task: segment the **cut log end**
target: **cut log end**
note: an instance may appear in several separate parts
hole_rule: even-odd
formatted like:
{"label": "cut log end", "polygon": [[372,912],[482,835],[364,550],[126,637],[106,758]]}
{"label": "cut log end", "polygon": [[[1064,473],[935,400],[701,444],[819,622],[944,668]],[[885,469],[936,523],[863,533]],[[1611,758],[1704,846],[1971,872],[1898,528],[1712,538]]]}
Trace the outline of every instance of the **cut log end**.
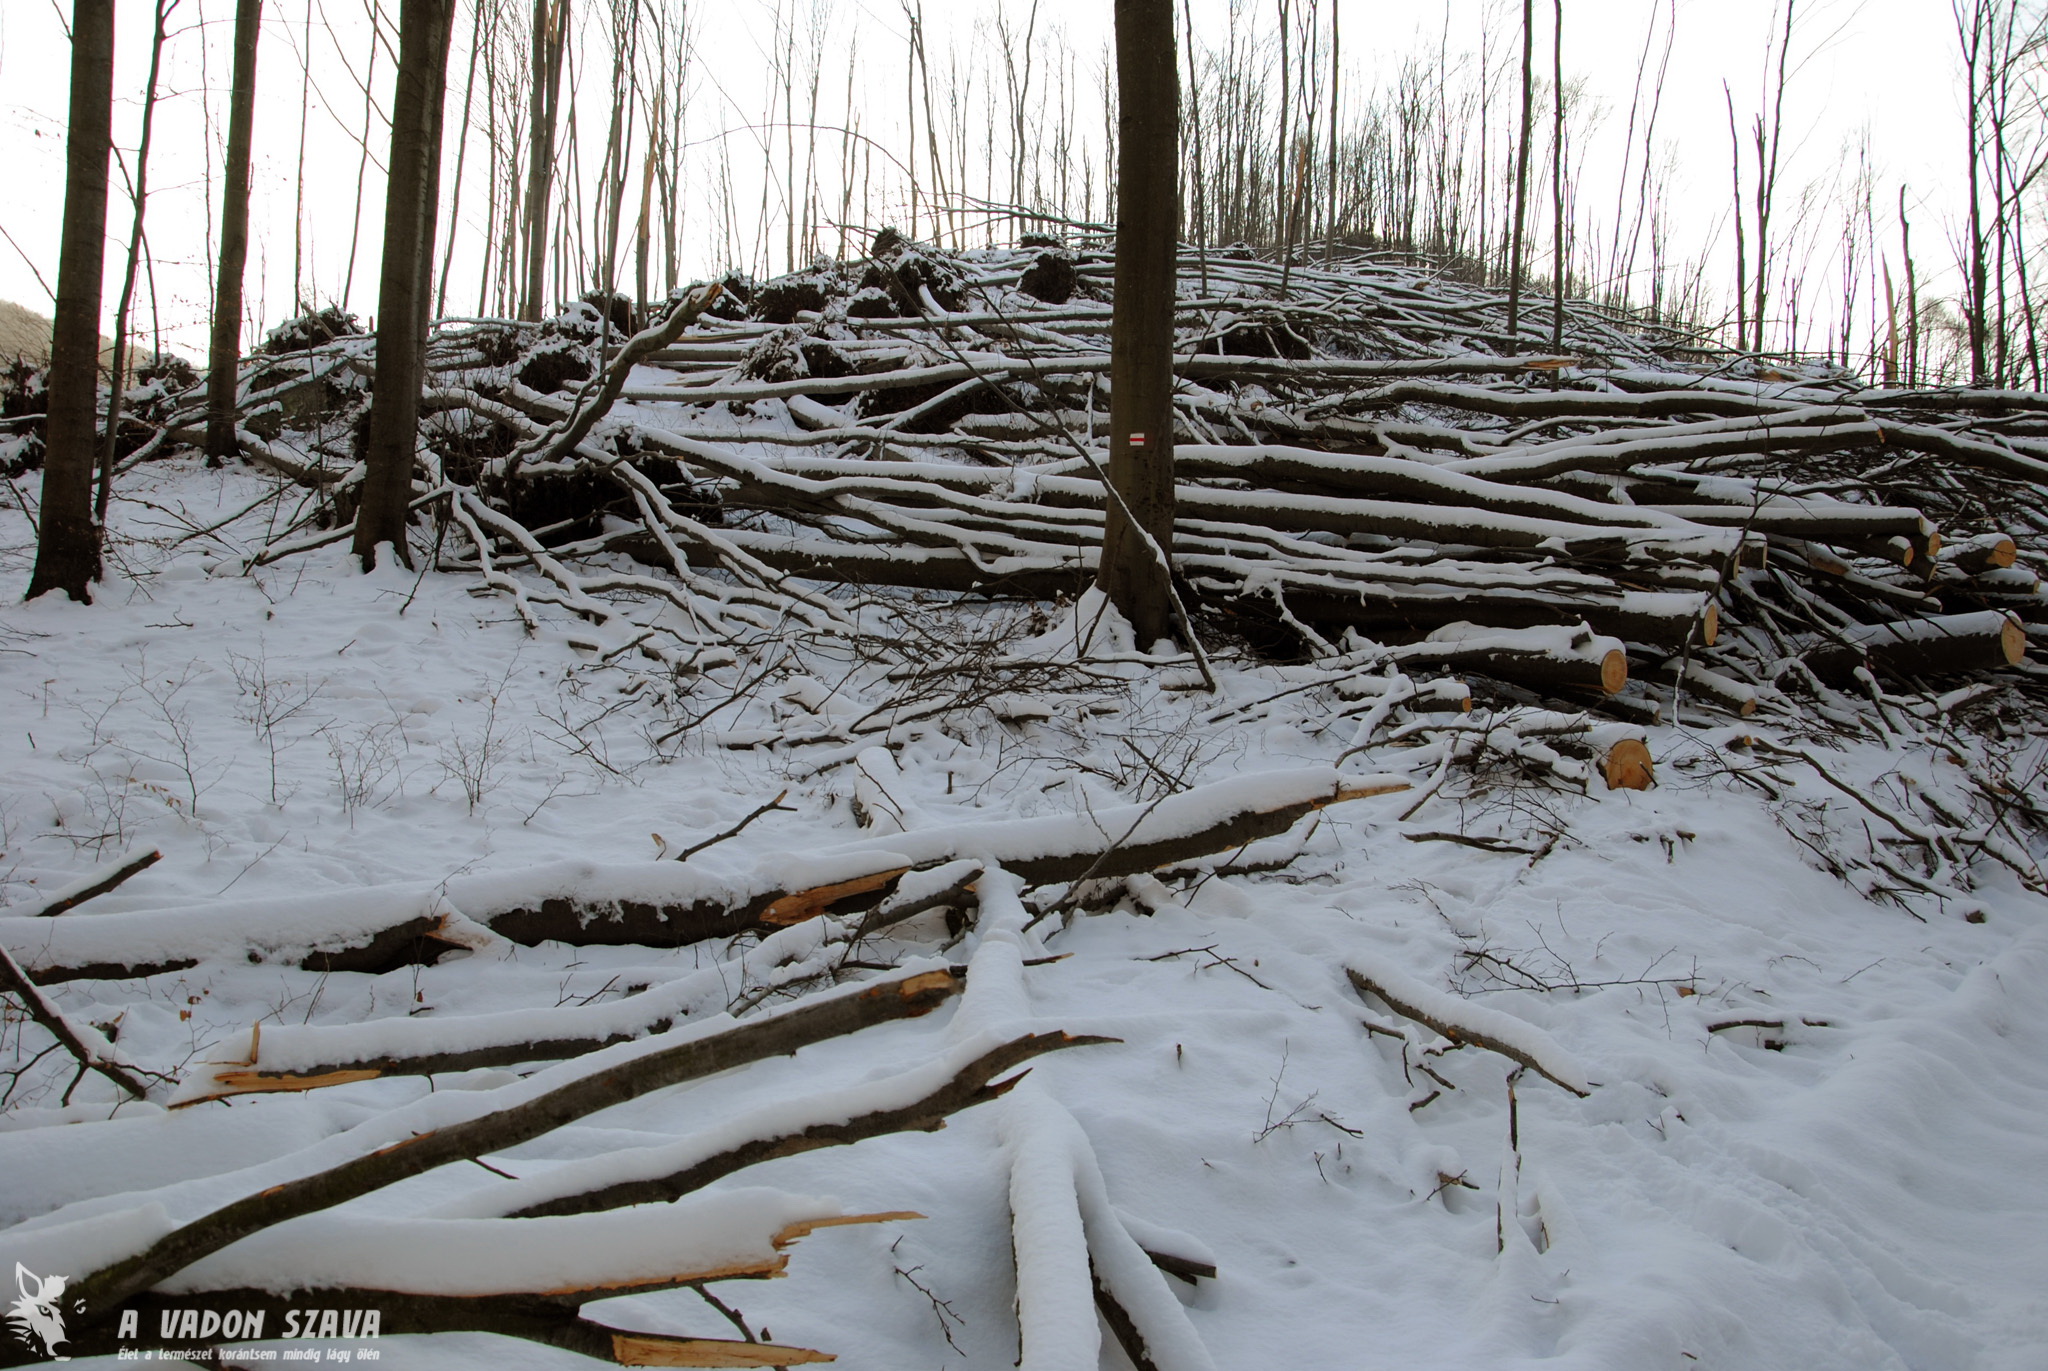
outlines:
{"label": "cut log end", "polygon": [[1611,790],[1646,790],[1654,784],[1654,767],[1649,749],[1643,741],[1635,739],[1623,739],[1615,744],[1601,761],[1602,769],[1607,788]]}
{"label": "cut log end", "polygon": [[2024,661],[2027,642],[2026,629],[2017,618],[2007,617],[2000,633],[2000,644],[2007,666],[2018,666]]}
{"label": "cut log end", "polygon": [[1701,636],[1703,644],[1708,647],[1714,646],[1718,640],[1719,616],[1718,606],[1709,601],[1704,610],[1701,620]]}
{"label": "cut log end", "polygon": [[1600,663],[1600,680],[1599,687],[1603,694],[1611,696],[1620,694],[1625,687],[1628,679],[1628,667],[1626,653],[1619,648],[1606,652]]}

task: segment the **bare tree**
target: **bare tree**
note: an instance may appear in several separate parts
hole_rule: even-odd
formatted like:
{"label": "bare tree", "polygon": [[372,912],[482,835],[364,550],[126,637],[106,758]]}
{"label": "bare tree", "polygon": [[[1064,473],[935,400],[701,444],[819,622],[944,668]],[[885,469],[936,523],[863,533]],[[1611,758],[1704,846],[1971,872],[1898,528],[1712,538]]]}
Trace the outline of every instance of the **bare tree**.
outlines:
{"label": "bare tree", "polygon": [[548,233],[548,212],[555,153],[556,124],[568,31],[570,0],[535,0],[532,39],[528,183],[522,234],[524,274],[519,318],[538,321],[544,307],[544,288]]}
{"label": "bare tree", "polygon": [[353,545],[366,570],[373,566],[379,543],[390,543],[401,561],[409,561],[405,534],[416,448],[435,224],[446,62],[456,0],[402,0],[399,61],[393,107],[377,335],[377,372],[373,391],[369,436]]}
{"label": "bare tree", "polygon": [[112,380],[100,453],[98,481],[94,502],[94,523],[105,526],[125,381],[131,369],[128,347],[129,324],[138,268],[145,252],[144,223],[148,193],[147,178],[162,57],[168,19],[181,0],[156,0],[149,72],[146,85],[135,171],[131,183],[133,213],[127,259],[117,308],[109,373]]}
{"label": "bare tree", "polygon": [[1117,496],[1108,511],[1098,584],[1147,644],[1169,635],[1172,595],[1168,563],[1174,519],[1172,375],[1174,284],[1178,230],[1178,78],[1172,0],[1115,0],[1115,22],[1118,86],[1117,235],[1111,369],[1110,482]]}
{"label": "bare tree", "polygon": [[1518,323],[1521,287],[1523,282],[1528,164],[1533,122],[1533,0],[1523,0],[1522,95],[1519,139],[1516,154],[1514,203],[1510,258],[1510,276],[1507,318],[1510,350],[1519,349]]}
{"label": "bare tree", "polygon": [[1563,342],[1564,306],[1568,269],[1566,249],[1566,115],[1562,60],[1562,0],[1553,0],[1553,78],[1552,87],[1553,115],[1553,317],[1552,348],[1561,351]]}
{"label": "bare tree", "polygon": [[98,337],[111,140],[114,0],[74,0],[67,147],[67,178],[48,392],[42,507],[37,556],[26,598],[61,589],[77,602],[91,602],[90,584],[100,577],[100,529],[92,517],[92,481],[97,433]]}
{"label": "bare tree", "polygon": [[247,250],[256,67],[262,0],[237,0],[221,241],[209,361],[206,449],[210,461],[216,463],[236,453],[237,382],[243,314],[243,287]]}

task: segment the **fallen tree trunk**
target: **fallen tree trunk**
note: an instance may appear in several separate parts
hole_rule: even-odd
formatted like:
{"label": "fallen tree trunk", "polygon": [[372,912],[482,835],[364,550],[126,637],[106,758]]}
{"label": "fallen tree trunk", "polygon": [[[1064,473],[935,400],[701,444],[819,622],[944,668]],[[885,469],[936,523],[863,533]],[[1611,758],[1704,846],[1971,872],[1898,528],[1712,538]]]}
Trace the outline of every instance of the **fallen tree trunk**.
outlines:
{"label": "fallen tree trunk", "polygon": [[236,961],[284,961],[317,970],[381,972],[495,935],[517,942],[671,947],[763,927],[781,927],[822,914],[868,910],[890,897],[911,870],[943,865],[966,853],[998,861],[1031,884],[1121,876],[1227,851],[1281,832],[1324,805],[1406,789],[1404,777],[1344,775],[1324,767],[1248,776],[1193,789],[1150,805],[1118,807],[1088,816],[981,822],[865,840],[806,856],[773,855],[744,878],[718,877],[671,861],[612,867],[571,861],[495,875],[458,877],[437,886],[343,892],[286,904],[247,901],[208,909],[120,913],[73,920],[0,919],[0,947],[19,949],[39,980],[125,979],[189,968],[210,957]]}
{"label": "fallen tree trunk", "polygon": [[1607,696],[1621,693],[1628,680],[1627,656],[1620,640],[1598,637],[1584,627],[1497,632],[1475,632],[1428,639],[1388,650],[1390,659],[1403,665],[1440,665],[1544,687],[1596,691]]}
{"label": "fallen tree trunk", "polygon": [[[1718,638],[1719,609],[1703,594],[1625,591],[1607,595],[1520,594],[1509,591],[1462,593],[1448,585],[1437,595],[1382,593],[1364,584],[1354,589],[1330,577],[1301,577],[1282,580],[1269,591],[1236,592],[1242,599],[1273,599],[1274,593],[1297,618],[1320,627],[1355,627],[1376,633],[1403,632],[1422,635],[1452,623],[1471,623],[1487,628],[1518,629],[1586,623],[1598,632],[1628,641],[1675,649],[1690,640],[1710,647]],[[1199,559],[1186,559],[1197,590],[1221,600],[1234,588],[1202,578]]]}
{"label": "fallen tree trunk", "polygon": [[623,1046],[586,1073],[512,1103],[235,1200],[157,1237],[142,1249],[96,1270],[72,1287],[89,1308],[111,1308],[243,1238],[296,1217],[327,1209],[444,1165],[516,1146],[588,1115],[669,1086],[891,1020],[922,1016],[961,990],[961,977],[949,969],[922,970],[815,997],[721,1032]]}
{"label": "fallen tree trunk", "polygon": [[[438,1296],[377,1289],[327,1287],[278,1292],[255,1288],[198,1291],[174,1296],[146,1293],[127,1301],[119,1311],[136,1313],[144,1334],[122,1334],[117,1315],[69,1328],[64,1345],[68,1357],[112,1357],[238,1341],[256,1336],[284,1337],[286,1328],[320,1327],[317,1320],[323,1313],[336,1312],[335,1334],[369,1338],[456,1332],[487,1333],[550,1346],[612,1365],[728,1368],[806,1365],[834,1361],[831,1355],[802,1347],[631,1331],[578,1316],[578,1304],[624,1292],[598,1291],[558,1298],[540,1295]],[[10,1349],[0,1350],[0,1366],[28,1364]],[[363,1333],[366,1310],[378,1313],[373,1332]],[[181,1331],[188,1312],[192,1317],[190,1336]],[[224,1338],[222,1329],[234,1329],[239,1337]]]}
{"label": "fallen tree trunk", "polygon": [[2013,567],[2017,559],[2017,546],[2014,539],[2004,533],[1988,533],[1943,547],[1942,564],[1970,577],[1992,570],[2003,570]]}
{"label": "fallen tree trunk", "polygon": [[1821,680],[1835,682],[1849,679],[1863,665],[1892,676],[1946,675],[2015,666],[2025,660],[2026,630],[2019,620],[2001,610],[1987,610],[1970,613],[1929,617],[1843,630],[1843,641],[1821,643],[1802,654],[1807,667]]}
{"label": "fallen tree trunk", "polygon": [[[611,1154],[592,1167],[568,1166],[540,1177],[536,1185],[517,1184],[487,1192],[492,1208],[512,1219],[588,1213],[631,1205],[671,1203],[737,1171],[768,1160],[898,1132],[938,1130],[951,1114],[1000,1098],[1024,1078],[1024,1072],[998,1082],[995,1077],[1047,1052],[1117,1041],[1109,1038],[1052,1033],[1026,1035],[983,1051],[950,1072],[927,1070],[790,1105],[775,1105],[752,1136],[707,1155],[688,1146],[643,1149],[641,1154]],[[747,1133],[749,1121],[740,1120],[720,1132]],[[528,1199],[534,1191],[552,1192],[546,1199]],[[922,1090],[914,1100],[891,1097]],[[852,1114],[862,1104],[880,1104]]]}
{"label": "fallen tree trunk", "polygon": [[472,942],[445,911],[433,909],[430,893],[417,890],[317,897],[281,911],[275,902],[240,902],[211,909],[114,913],[53,921],[0,918],[0,948],[12,949],[28,962],[27,973],[45,985],[80,979],[127,980],[187,970],[212,957],[251,962],[279,962],[312,971],[379,974],[404,965],[432,965],[443,953]]}
{"label": "fallen tree trunk", "polygon": [[[914,1212],[847,1214],[834,1202],[761,1189],[740,1189],[694,1199],[680,1206],[534,1222],[397,1219],[328,1215],[262,1234],[112,1308],[89,1306],[92,1318],[70,1341],[86,1350],[117,1340],[166,1360],[179,1360],[176,1349],[273,1338],[352,1341],[408,1333],[479,1331],[538,1341],[621,1365],[766,1366],[831,1361],[827,1354],[769,1344],[630,1332],[577,1317],[582,1304],[737,1279],[764,1279],[784,1273],[791,1244],[821,1228],[922,1218]],[[121,1324],[136,1326],[121,1340]]]}
{"label": "fallen tree trunk", "polygon": [[1898,536],[1906,537],[1918,557],[1940,547],[1938,530],[1915,509],[1854,505],[1836,501],[1774,499],[1755,505],[1727,504],[1660,504],[1654,508],[1697,524],[1749,529],[1755,532],[1823,543],[1855,544]]}

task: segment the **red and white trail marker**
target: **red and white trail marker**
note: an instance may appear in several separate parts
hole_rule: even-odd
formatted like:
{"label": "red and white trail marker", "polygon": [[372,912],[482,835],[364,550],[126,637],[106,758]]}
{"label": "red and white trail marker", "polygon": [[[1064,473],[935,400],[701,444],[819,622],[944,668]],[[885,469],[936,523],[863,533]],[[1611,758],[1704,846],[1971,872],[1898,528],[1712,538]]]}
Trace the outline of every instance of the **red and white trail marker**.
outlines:
{"label": "red and white trail marker", "polygon": [[1146,434],[1139,432],[1135,432],[1129,435],[1128,442],[1129,446],[1136,447],[1141,447],[1145,446],[1147,441]]}

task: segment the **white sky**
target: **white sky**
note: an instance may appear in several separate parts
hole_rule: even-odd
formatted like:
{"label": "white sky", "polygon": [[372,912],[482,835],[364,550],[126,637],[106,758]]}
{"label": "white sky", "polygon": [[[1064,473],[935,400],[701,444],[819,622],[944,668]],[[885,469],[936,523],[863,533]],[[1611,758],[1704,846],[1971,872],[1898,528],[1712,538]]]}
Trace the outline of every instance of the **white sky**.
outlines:
{"label": "white sky", "polygon": [[[1895,207],[1898,185],[1907,184],[1923,280],[1946,264],[1960,197],[1962,132],[1959,69],[1948,6],[1939,0],[1805,0],[1794,55],[1805,60],[1786,96],[1789,161],[1781,177],[1781,203],[1837,173],[1845,144],[1866,125],[1879,158],[1879,205]],[[368,45],[367,0],[268,0],[259,74],[253,237],[247,288],[252,311],[271,324],[285,313],[290,293],[294,180],[301,92],[299,48],[309,3],[315,6],[307,192],[311,275],[322,302],[338,298],[347,275],[363,100],[341,52],[360,69]],[[233,0],[178,0],[158,115],[148,230],[156,264],[157,300],[169,341],[189,355],[202,356],[208,297],[205,242],[218,205],[207,204],[209,161],[216,174],[226,101]],[[0,144],[9,181],[0,216],[0,296],[48,313],[57,257],[69,57],[57,0],[0,0]],[[1764,39],[1774,16],[1771,0],[1678,0],[1678,36],[1659,129],[1679,158],[1677,253],[1699,253],[1725,214],[1729,152],[1722,80],[1732,85],[1741,119],[1762,100]],[[1435,50],[1448,19],[1451,47],[1476,46],[1481,11],[1495,14],[1495,42],[1508,41],[1520,7],[1500,0],[1339,0],[1349,79],[1370,80],[1416,49]],[[696,5],[704,67],[692,104],[693,134],[759,118],[771,0]],[[1644,25],[1663,0],[1566,0],[1566,70],[1610,110],[1603,134],[1614,142],[1625,119]],[[855,98],[874,92],[862,128],[882,140],[900,142],[902,9],[888,0],[831,2],[825,101],[836,119],[845,52],[857,29],[864,70]],[[151,18],[150,0],[119,0],[116,141],[131,147],[137,138]],[[1040,27],[1064,27],[1086,83],[1109,35],[1109,6],[1100,0],[1040,0]],[[382,185],[370,167],[347,306],[366,316],[374,307]],[[998,0],[926,0],[933,55],[995,11]],[[110,322],[128,238],[129,207],[117,172],[111,211],[105,311]],[[473,226],[459,242],[451,309],[472,308],[477,274]],[[708,208],[695,208],[688,238],[691,274],[714,270]],[[1227,0],[1193,0],[1197,35],[1221,34]],[[1587,193],[1612,200],[1612,172],[1595,152]],[[461,82],[469,32],[465,5],[451,62],[451,86]],[[1539,3],[1539,50],[1548,64],[1548,3]],[[474,142],[465,221],[479,205]],[[1896,249],[1897,222],[1887,214],[1878,225],[1881,242]],[[1271,28],[1273,0],[1240,0]],[[148,281],[137,287],[142,327],[149,321]],[[759,152],[735,147],[737,177]],[[448,173],[452,176],[457,105],[451,106]],[[380,57],[377,85],[388,89],[390,58]],[[1007,0],[1012,19],[1020,19],[1030,0]],[[369,141],[380,158],[386,133],[378,127]],[[698,185],[695,204],[709,206],[709,188]]]}

